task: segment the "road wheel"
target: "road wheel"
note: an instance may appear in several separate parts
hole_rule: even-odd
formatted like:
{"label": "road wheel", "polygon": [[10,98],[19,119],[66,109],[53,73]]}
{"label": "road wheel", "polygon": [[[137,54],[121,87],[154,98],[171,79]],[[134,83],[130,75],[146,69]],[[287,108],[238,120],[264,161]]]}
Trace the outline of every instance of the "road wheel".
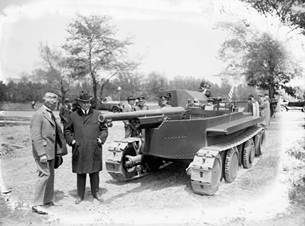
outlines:
{"label": "road wheel", "polygon": [[224,178],[227,183],[230,183],[234,181],[237,175],[239,162],[238,156],[238,152],[236,148],[233,148],[227,151],[224,166]]}
{"label": "road wheel", "polygon": [[254,137],[255,151],[255,156],[259,156],[263,153],[261,151],[262,135],[260,133],[258,134]]}
{"label": "road wheel", "polygon": [[214,195],[217,191],[219,188],[221,178],[222,174],[222,163],[220,155],[216,156],[214,162],[212,169],[211,170],[211,182],[208,184],[201,184],[199,185],[199,189],[197,188],[198,186],[194,181],[191,182],[193,189],[196,192],[197,189],[197,193],[205,195]]}
{"label": "road wheel", "polygon": [[112,112],[114,113],[121,112],[119,108],[117,106],[113,106],[115,107],[112,107]]}
{"label": "road wheel", "polygon": [[253,162],[255,157],[255,149],[253,139],[251,139],[247,141],[244,146],[242,158],[243,162],[244,169],[245,167],[246,169],[251,168]]}

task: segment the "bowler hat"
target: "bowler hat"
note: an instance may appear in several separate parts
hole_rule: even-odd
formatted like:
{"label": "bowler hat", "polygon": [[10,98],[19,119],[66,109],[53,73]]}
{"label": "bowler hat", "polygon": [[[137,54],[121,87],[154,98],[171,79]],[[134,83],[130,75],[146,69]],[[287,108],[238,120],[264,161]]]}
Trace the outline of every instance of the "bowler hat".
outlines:
{"label": "bowler hat", "polygon": [[88,93],[82,92],[78,98],[75,100],[82,102],[89,102],[93,99],[92,98]]}

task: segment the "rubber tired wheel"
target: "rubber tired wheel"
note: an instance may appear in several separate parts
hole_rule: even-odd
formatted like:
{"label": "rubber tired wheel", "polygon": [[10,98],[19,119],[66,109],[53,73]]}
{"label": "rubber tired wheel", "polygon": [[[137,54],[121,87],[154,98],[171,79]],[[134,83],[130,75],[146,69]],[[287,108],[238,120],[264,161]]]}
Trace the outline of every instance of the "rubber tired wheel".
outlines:
{"label": "rubber tired wheel", "polygon": [[255,149],[253,139],[250,139],[245,143],[243,152],[242,161],[244,168],[248,169],[251,168],[253,162],[255,157]]}
{"label": "rubber tired wheel", "polygon": [[233,148],[229,150],[228,150],[226,154],[224,166],[224,178],[227,183],[230,183],[234,181],[237,176],[239,162],[238,155],[238,151],[235,149],[237,148]]}
{"label": "rubber tired wheel", "polygon": [[214,195],[217,191],[219,187],[222,174],[222,163],[220,155],[217,155],[214,161],[213,168],[211,169],[212,171],[211,179],[211,183],[207,185],[203,184],[202,186],[202,190],[201,194],[210,195]]}
{"label": "rubber tired wheel", "polygon": [[255,156],[260,156],[262,154],[261,149],[262,137],[260,133],[258,134],[254,137],[255,151]]}
{"label": "rubber tired wheel", "polygon": [[120,111],[119,107],[115,106],[113,107],[112,107],[111,111],[114,113],[120,112]]}

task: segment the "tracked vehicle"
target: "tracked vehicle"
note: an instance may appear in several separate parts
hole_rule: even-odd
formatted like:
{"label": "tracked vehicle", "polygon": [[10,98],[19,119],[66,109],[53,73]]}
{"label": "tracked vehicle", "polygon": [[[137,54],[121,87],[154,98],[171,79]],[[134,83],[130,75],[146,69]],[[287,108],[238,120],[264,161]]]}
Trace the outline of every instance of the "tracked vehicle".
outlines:
{"label": "tracked vehicle", "polygon": [[[171,107],[161,109],[118,113],[110,113],[102,114],[99,119],[101,123],[110,123],[114,121],[130,120],[138,131],[138,136],[119,139],[112,144],[109,149],[113,154],[111,159],[106,160],[106,168],[108,172],[115,180],[126,181],[138,178],[151,172],[158,170],[171,162],[183,160],[189,162],[186,172],[190,177],[191,186],[194,192],[203,195],[212,195],[216,193],[222,180],[228,183],[233,182],[237,176],[239,167],[249,168],[252,166],[255,156],[261,155],[261,147],[264,135],[264,129],[258,125],[263,120],[259,117],[254,117],[248,113],[242,112],[232,112],[232,108],[229,103],[222,103],[218,100],[216,104],[210,105],[208,99],[199,92],[183,90],[173,90],[165,93],[168,97]],[[191,98],[199,99],[201,106],[185,108],[187,101]]]}

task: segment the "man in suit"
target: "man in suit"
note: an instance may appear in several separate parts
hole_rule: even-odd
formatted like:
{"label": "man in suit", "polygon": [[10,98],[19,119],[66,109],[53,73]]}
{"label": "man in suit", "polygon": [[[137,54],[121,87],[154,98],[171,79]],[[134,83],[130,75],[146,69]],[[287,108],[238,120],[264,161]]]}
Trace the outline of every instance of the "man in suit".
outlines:
{"label": "man in suit", "polygon": [[60,125],[57,121],[52,111],[56,108],[58,100],[57,95],[48,91],[44,96],[44,103],[35,113],[32,118],[30,127],[32,144],[32,151],[35,162],[37,166],[38,176],[37,181],[35,186],[34,203],[32,210],[40,214],[47,214],[45,207],[54,205],[53,199],[54,197],[54,165],[56,160],[62,160],[61,156],[67,154],[66,144]]}
{"label": "man in suit", "polygon": [[91,191],[93,198],[99,201],[103,201],[99,192],[99,173],[102,169],[103,164],[102,157],[102,147],[108,135],[108,129],[105,124],[98,123],[99,111],[93,109],[90,102],[92,98],[88,93],[82,93],[77,100],[80,107],[69,115],[69,119],[64,128],[65,137],[69,145],[72,146],[72,172],[77,174],[77,192],[78,196],[74,203],[79,204],[84,199],[86,182],[86,175],[89,174],[90,178]]}

